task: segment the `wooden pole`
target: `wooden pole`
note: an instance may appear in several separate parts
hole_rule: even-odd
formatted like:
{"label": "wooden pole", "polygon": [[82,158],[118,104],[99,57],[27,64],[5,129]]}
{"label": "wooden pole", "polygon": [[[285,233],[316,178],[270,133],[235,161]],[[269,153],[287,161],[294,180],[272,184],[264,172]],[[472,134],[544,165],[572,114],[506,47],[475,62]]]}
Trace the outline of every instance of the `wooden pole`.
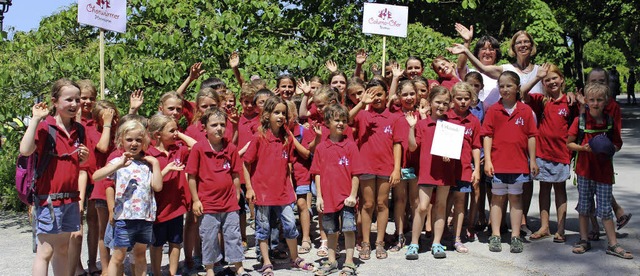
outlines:
{"label": "wooden pole", "polygon": [[105,49],[104,33],[104,29],[100,29],[100,59],[100,99],[104,101],[105,83],[104,62]]}
{"label": "wooden pole", "polygon": [[383,78],[385,75],[386,66],[385,68],[386,49],[386,36],[383,35],[382,46],[383,50],[382,48],[382,70],[381,70]]}

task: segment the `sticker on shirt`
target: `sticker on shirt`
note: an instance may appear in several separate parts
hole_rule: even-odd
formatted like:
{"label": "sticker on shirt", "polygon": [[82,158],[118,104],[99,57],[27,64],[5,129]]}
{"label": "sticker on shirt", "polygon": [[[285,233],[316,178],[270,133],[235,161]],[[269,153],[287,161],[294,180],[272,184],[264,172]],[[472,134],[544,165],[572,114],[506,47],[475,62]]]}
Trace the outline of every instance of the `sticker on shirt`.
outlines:
{"label": "sticker on shirt", "polygon": [[519,125],[524,126],[524,119],[522,117],[518,117],[515,122],[516,125]]}
{"label": "sticker on shirt", "polygon": [[339,165],[344,166],[349,166],[349,161],[347,157],[346,156],[342,156],[339,160]]}

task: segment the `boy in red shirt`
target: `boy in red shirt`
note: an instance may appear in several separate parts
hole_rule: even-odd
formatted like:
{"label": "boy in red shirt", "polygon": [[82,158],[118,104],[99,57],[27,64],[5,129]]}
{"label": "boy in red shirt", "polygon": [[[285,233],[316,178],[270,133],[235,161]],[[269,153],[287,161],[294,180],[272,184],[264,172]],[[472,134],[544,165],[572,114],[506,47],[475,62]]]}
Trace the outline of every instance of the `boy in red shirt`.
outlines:
{"label": "boy in red shirt", "polygon": [[347,125],[348,111],[343,105],[335,104],[325,108],[325,121],[328,125],[330,130],[329,139],[323,141],[317,146],[310,172],[315,176],[315,183],[317,187],[317,204],[318,211],[324,214],[322,224],[328,238],[329,252],[328,256],[329,261],[319,268],[325,276],[337,270],[336,252],[338,235],[340,231],[345,234],[346,257],[342,270],[355,276],[356,267],[353,261],[356,225],[355,216],[355,207],[359,181],[358,175],[364,173],[357,146],[352,140],[346,138],[343,132]]}
{"label": "boy in red shirt", "polygon": [[[576,209],[580,215],[580,241],[574,245],[573,253],[582,254],[591,249],[591,245],[588,239],[588,223],[592,210],[593,198],[595,194],[597,204],[594,212],[602,220],[608,240],[607,254],[626,259],[632,259],[633,255],[622,248],[617,241],[611,205],[614,176],[613,164],[611,159],[614,153],[620,150],[622,144],[620,128],[615,126],[609,129],[608,118],[604,113],[605,107],[608,100],[607,86],[597,83],[589,83],[585,89],[585,95],[589,110],[584,116],[584,131],[581,141],[576,141],[580,126],[580,118],[576,118],[570,128],[567,145],[570,150],[578,152],[576,159],[576,168],[579,196],[578,204]],[[602,152],[603,148],[608,152]]]}

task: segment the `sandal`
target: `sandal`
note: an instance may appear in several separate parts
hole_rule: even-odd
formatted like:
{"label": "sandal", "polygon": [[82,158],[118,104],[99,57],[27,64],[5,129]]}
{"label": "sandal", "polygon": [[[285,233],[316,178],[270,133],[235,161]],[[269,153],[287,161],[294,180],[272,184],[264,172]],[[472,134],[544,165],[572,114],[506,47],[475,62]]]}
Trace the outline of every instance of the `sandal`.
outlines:
{"label": "sandal", "polygon": [[271,264],[267,264],[269,265],[264,265],[259,269],[256,271],[263,273],[260,275],[265,276],[274,276],[273,269],[273,265]]}
{"label": "sandal", "polygon": [[363,242],[362,241],[361,246],[362,247],[359,253],[359,258],[362,260],[369,260],[370,258],[371,251],[371,247],[369,243],[367,242]]}
{"label": "sandal", "polygon": [[333,273],[338,271],[338,265],[337,261],[332,262],[326,261],[324,261],[319,268],[315,271],[315,275],[321,276],[325,275],[329,275]]}
{"label": "sandal", "polygon": [[622,248],[620,244],[616,243],[615,245],[609,246],[607,247],[606,254],[615,256],[620,258],[627,259],[633,259],[633,255],[629,252]]}
{"label": "sandal", "polygon": [[459,238],[458,238],[454,244],[454,245],[456,252],[461,253],[468,253],[468,248],[463,244]]}
{"label": "sandal", "polygon": [[617,222],[617,230],[619,230],[625,226],[629,221],[632,216],[632,214],[625,214],[618,218],[616,224]]}
{"label": "sandal", "polygon": [[384,241],[378,241],[380,242],[376,242],[376,258],[379,259],[386,259],[388,256],[386,249],[384,247]]}
{"label": "sandal", "polygon": [[556,233],[554,236],[553,241],[555,243],[564,243],[566,240],[563,234]]}
{"label": "sandal", "polygon": [[389,251],[393,252],[397,252],[401,250],[404,246],[406,241],[404,237],[404,235],[399,235],[398,241],[397,244],[396,244],[389,249]]}
{"label": "sandal", "polygon": [[589,241],[583,240],[581,240],[574,244],[572,251],[575,254],[583,254],[585,253],[591,249],[591,245]]}
{"label": "sandal", "polygon": [[445,251],[446,247],[445,247],[441,244],[433,244],[431,250],[432,255],[437,259],[446,258],[446,253]]}
{"label": "sandal", "polygon": [[346,263],[342,265],[344,266],[343,267],[339,275],[342,276],[353,276],[357,275],[357,266],[353,263]]}
{"label": "sandal", "polygon": [[292,270],[307,271],[313,271],[315,270],[314,266],[310,263],[305,263],[303,258],[298,257],[295,261],[291,261],[290,265]]}
{"label": "sandal", "polygon": [[328,251],[329,249],[327,245],[327,240],[321,240],[321,245],[318,250],[317,252],[317,256],[322,257],[327,257],[328,255]]}
{"label": "sandal", "polygon": [[[312,247],[312,242],[309,240],[303,240],[299,249],[298,248],[298,253],[301,254],[305,254],[309,253]],[[306,245],[308,246],[305,246]]]}
{"label": "sandal", "polygon": [[600,239],[600,232],[595,230],[594,230],[590,232],[589,232],[588,236],[588,240],[591,241],[599,241]]}
{"label": "sandal", "polygon": [[531,234],[529,238],[531,240],[540,240],[544,239],[552,237],[550,236],[552,235],[548,232],[538,232],[538,231],[536,232]]}

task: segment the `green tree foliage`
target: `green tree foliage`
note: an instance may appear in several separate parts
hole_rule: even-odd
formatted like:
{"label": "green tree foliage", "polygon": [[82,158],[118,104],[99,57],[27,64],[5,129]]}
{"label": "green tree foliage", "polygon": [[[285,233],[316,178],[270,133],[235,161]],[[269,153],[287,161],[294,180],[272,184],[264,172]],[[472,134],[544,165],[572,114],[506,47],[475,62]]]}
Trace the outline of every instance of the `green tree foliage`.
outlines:
{"label": "green tree foliage", "polygon": [[611,46],[605,41],[598,39],[592,40],[585,44],[584,49],[584,55],[585,67],[596,67],[609,68],[615,65],[625,64],[625,57],[623,53],[618,49]]}

